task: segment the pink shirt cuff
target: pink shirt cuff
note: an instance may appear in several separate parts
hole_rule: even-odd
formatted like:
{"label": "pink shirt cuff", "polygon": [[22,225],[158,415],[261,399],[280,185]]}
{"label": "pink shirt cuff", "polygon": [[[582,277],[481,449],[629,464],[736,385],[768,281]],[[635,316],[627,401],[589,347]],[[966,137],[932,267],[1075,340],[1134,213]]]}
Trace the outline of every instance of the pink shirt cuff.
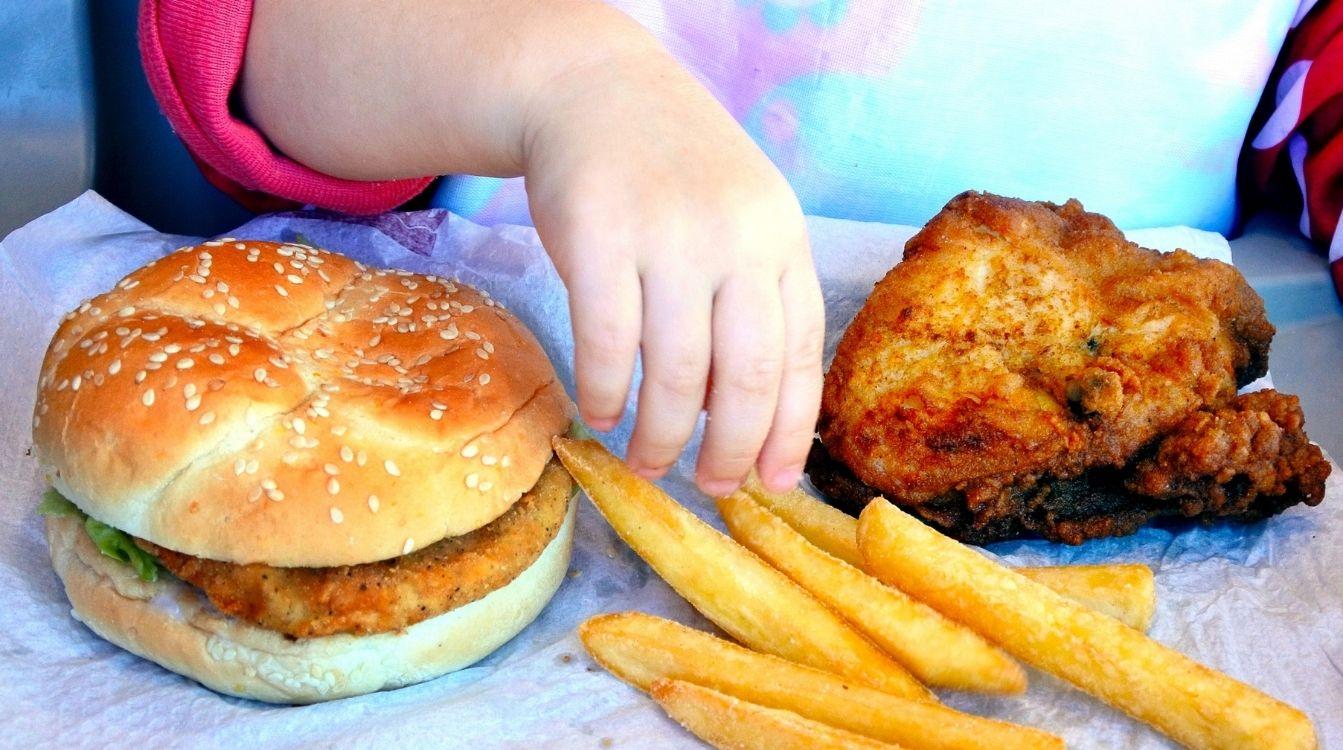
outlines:
{"label": "pink shirt cuff", "polygon": [[358,214],[374,214],[394,209],[428,187],[433,177],[371,182],[341,179],[312,170],[275,151],[262,134],[231,109],[231,97],[242,66],[253,5],[252,0],[142,0],[139,22],[140,50],[149,85],[172,126],[212,183],[252,209],[274,209],[290,202]]}

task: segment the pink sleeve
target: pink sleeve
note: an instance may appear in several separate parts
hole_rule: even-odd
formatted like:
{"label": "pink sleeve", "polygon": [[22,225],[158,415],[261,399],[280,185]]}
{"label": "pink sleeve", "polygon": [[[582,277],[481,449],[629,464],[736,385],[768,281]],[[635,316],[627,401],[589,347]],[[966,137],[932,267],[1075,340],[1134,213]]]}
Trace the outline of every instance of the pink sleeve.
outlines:
{"label": "pink sleeve", "polygon": [[250,208],[266,210],[299,203],[364,215],[394,209],[426,188],[433,177],[371,182],[340,179],[312,170],[275,151],[262,134],[235,111],[232,95],[242,66],[253,6],[252,0],[142,0],[139,22],[140,49],[149,84],[168,120],[211,182]]}

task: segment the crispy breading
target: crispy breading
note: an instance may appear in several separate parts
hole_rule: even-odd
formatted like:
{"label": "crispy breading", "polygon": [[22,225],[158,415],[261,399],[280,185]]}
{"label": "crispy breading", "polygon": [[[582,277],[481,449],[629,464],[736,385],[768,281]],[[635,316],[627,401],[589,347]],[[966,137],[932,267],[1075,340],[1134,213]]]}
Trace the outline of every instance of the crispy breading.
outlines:
{"label": "crispy breading", "polygon": [[535,486],[498,519],[466,535],[448,538],[404,556],[368,564],[320,568],[276,567],[260,564],[239,565],[189,556],[137,539],[136,543],[151,553],[173,574],[202,590],[218,610],[255,624],[299,639],[347,633],[362,635],[396,630],[475,601],[510,582],[535,561],[563,524],[573,480],[553,458]]}
{"label": "crispy breading", "polygon": [[[1273,331],[1260,299],[1234,267],[1183,252],[1161,253],[1129,244],[1107,218],[1086,212],[1075,200],[1060,206],[968,192],[956,198],[907,244],[904,259],[879,283],[841,341],[826,380],[819,429],[823,446],[814,451],[809,470],[816,485],[858,507],[876,491],[961,539],[983,542],[1029,534],[1075,543],[1094,536],[1124,534],[1179,505],[1192,516],[1247,515],[1252,505],[1259,517],[1301,501],[1318,503],[1328,465],[1304,437],[1296,403],[1277,404],[1273,395],[1236,406],[1236,388],[1264,375]],[[1229,503],[1212,496],[1244,474],[1225,466],[1201,467],[1198,481],[1186,480],[1199,455],[1217,462],[1215,446],[1173,443],[1139,482],[1127,469],[1175,432],[1226,427],[1249,418],[1282,431],[1274,456],[1263,437],[1247,473],[1278,476],[1278,482],[1252,480],[1253,491]],[[1211,413],[1212,422],[1187,423],[1195,414]],[[1218,409],[1259,414],[1233,418]],[[1150,501],[1133,499],[1133,492],[1146,492]]]}

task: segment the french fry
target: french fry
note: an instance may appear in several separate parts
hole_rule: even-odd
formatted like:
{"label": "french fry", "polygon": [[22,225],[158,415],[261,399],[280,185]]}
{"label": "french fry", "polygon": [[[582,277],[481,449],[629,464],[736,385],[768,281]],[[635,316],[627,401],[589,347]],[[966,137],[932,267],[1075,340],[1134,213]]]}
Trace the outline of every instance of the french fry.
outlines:
{"label": "french fry", "polygon": [[[1155,587],[1150,567],[1134,564],[1115,565],[1020,567],[1019,572],[1078,602],[1115,617],[1131,626],[1146,631],[1155,610]],[[856,541],[857,519],[799,489],[783,493],[769,492],[753,474],[743,487],[756,501],[781,518],[815,545],[831,555],[859,568],[864,566]]]}
{"label": "french fry", "polygon": [[763,707],[699,686],[675,680],[658,680],[652,686],[649,693],[668,715],[697,737],[719,750],[889,750],[897,747],[810,720],[787,711]]}
{"label": "french fry", "polygon": [[1155,580],[1152,571],[1148,566],[1140,564],[1106,564],[1030,567],[1016,568],[1017,572],[1076,602],[1117,619],[1130,627],[1145,632],[1149,627],[1156,608]]}
{"label": "french fry", "polygon": [[693,683],[767,707],[791,711],[809,719],[913,750],[1063,750],[1063,740],[1043,731],[962,713],[938,704],[901,698],[856,684],[834,674],[750,650],[684,625],[643,613],[632,612],[594,616],[579,627],[579,637],[594,660],[617,677],[646,692],[657,679],[673,679]]}
{"label": "french fry", "polygon": [[1199,750],[1310,750],[1318,747],[1311,721],[1300,711],[1226,675],[1199,664],[1109,617],[1084,607],[942,535],[878,497],[861,513],[858,546],[872,573],[983,634],[1025,662],[1061,678],[1117,708],[1157,728],[1185,746]]}
{"label": "french fry", "polygon": [[861,569],[863,561],[857,545],[857,519],[798,488],[782,493],[772,492],[765,488],[753,472],[741,488],[768,510],[781,518],[815,545],[833,556]]}
{"label": "french fry", "polygon": [[556,454],[619,536],[679,594],[732,637],[750,647],[845,676],[865,685],[908,698],[935,701],[933,694],[895,661],[789,578],[701,520],[594,441],[579,441],[555,437]]}
{"label": "french fry", "polygon": [[733,538],[789,576],[902,663],[915,677],[929,686],[989,693],[1019,694],[1026,690],[1026,673],[1014,660],[969,629],[947,619],[936,611],[811,544],[793,528],[753,500],[749,494],[740,492],[718,500],[718,508]]}

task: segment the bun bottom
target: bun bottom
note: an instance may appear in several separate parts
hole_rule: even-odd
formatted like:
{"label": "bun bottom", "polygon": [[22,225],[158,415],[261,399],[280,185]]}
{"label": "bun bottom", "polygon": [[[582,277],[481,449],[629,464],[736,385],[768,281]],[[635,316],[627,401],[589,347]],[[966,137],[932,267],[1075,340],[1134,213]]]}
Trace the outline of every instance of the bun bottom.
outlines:
{"label": "bun bottom", "polygon": [[469,666],[497,649],[535,619],[561,584],[569,564],[576,504],[572,500],[561,528],[534,563],[507,584],[480,599],[398,631],[364,636],[340,635],[296,640],[220,614],[199,591],[167,575],[152,583],[141,581],[130,567],[102,555],[87,536],[78,518],[47,517],[46,531],[52,562],[71,602],[73,615],[104,639],[221,693],[274,703],[305,704],[359,695],[421,682]]}

